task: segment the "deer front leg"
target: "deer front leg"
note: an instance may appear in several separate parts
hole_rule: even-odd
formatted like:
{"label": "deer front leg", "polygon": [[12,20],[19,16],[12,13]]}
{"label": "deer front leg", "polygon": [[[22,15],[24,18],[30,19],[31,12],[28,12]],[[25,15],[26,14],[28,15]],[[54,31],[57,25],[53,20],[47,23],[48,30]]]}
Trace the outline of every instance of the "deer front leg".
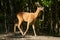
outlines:
{"label": "deer front leg", "polygon": [[32,24],[33,32],[34,30],[34,35],[36,36],[35,28],[34,24]]}
{"label": "deer front leg", "polygon": [[24,31],[24,36],[26,34],[29,28],[29,23],[27,23],[27,28],[25,32]]}

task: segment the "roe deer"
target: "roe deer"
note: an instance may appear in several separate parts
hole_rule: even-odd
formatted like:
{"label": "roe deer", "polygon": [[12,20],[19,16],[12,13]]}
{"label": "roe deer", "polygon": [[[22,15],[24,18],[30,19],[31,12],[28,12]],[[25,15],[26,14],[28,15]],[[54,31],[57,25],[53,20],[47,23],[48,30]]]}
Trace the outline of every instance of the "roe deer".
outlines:
{"label": "roe deer", "polygon": [[[21,12],[17,13],[17,15],[18,23],[14,25],[14,33],[16,30],[16,25],[20,31],[20,33],[24,36],[27,32],[29,28],[29,24],[32,22],[33,22],[32,26],[34,33],[35,37],[36,35],[34,23],[36,19],[37,18],[39,13],[44,10],[44,7],[40,6],[39,8],[38,6],[36,12],[32,13],[26,12]],[[23,21],[27,22],[27,28],[25,32],[23,33],[22,29],[20,28],[21,24]]]}

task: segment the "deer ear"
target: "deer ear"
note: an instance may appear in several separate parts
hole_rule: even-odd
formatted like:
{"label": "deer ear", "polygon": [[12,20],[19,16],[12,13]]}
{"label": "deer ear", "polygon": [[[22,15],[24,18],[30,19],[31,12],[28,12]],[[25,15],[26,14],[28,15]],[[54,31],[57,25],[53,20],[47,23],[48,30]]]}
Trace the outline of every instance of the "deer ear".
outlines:
{"label": "deer ear", "polygon": [[38,3],[40,2],[35,2],[35,5],[39,7],[40,6],[42,6]]}

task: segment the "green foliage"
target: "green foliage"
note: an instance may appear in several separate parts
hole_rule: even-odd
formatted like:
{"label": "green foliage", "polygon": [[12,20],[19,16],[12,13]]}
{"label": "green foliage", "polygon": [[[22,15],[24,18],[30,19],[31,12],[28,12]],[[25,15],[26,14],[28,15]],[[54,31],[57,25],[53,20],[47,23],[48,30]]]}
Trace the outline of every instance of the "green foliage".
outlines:
{"label": "green foliage", "polygon": [[38,25],[42,23],[44,20],[40,19],[39,18],[36,22],[37,25],[38,23]]}
{"label": "green foliage", "polygon": [[50,6],[52,1],[50,0],[41,0],[42,4],[47,7],[49,7]]}

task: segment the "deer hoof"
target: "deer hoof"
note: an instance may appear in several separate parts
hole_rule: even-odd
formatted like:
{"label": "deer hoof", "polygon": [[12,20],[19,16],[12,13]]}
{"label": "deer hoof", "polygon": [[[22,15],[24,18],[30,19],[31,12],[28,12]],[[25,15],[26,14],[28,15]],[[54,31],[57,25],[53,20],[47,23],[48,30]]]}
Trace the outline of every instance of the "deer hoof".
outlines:
{"label": "deer hoof", "polygon": [[36,33],[35,36],[37,36]]}

